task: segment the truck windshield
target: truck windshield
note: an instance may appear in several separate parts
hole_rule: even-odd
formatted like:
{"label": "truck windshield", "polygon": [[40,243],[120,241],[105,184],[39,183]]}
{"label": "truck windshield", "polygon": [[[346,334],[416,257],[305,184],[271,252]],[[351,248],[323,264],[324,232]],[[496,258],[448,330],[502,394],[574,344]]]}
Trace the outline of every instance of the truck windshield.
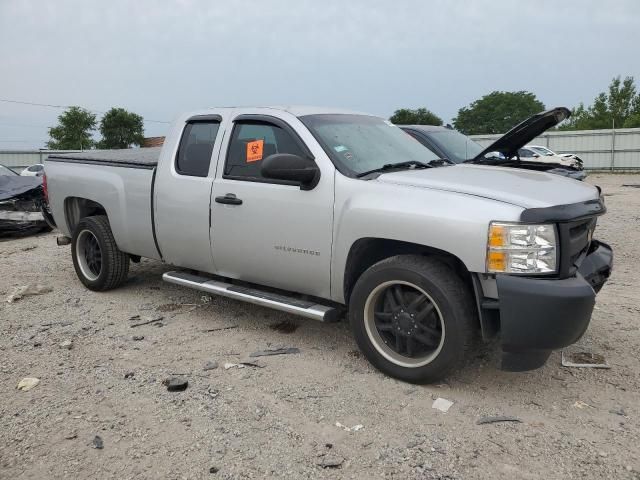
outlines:
{"label": "truck windshield", "polygon": [[413,162],[425,164],[440,159],[437,155],[422,146],[419,142],[399,128],[389,122],[377,117],[362,115],[336,114],[319,114],[304,116],[300,119],[307,127],[323,147],[325,151],[340,170],[345,169],[352,174],[357,175],[377,169],[389,164],[402,163],[409,164]]}

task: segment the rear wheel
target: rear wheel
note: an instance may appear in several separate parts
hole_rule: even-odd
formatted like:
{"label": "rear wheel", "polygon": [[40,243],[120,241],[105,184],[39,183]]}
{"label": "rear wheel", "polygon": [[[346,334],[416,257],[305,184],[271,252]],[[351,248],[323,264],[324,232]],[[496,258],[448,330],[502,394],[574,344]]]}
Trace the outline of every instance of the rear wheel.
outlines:
{"label": "rear wheel", "polygon": [[367,270],[356,283],[350,301],[350,321],[355,338],[360,348],[372,364],[384,373],[411,383],[428,383],[438,381],[462,363],[466,350],[472,339],[477,322],[473,300],[465,284],[450,267],[436,259],[414,255],[392,257],[378,263]]}
{"label": "rear wheel", "polygon": [[112,233],[106,216],[94,216],[84,218],[79,222],[72,239],[72,256],[75,270],[80,281],[88,288],[95,291],[103,291],[115,288],[126,281],[129,267],[129,255],[119,250]]}

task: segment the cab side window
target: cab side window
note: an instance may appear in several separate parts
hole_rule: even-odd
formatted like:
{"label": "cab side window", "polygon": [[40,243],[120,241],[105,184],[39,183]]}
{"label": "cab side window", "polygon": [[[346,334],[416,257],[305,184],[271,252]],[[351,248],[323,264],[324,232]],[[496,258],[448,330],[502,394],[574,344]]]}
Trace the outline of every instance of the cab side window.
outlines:
{"label": "cab side window", "polygon": [[303,151],[291,134],[281,127],[266,122],[244,121],[235,124],[229,146],[224,173],[226,178],[262,180],[261,169],[262,160],[276,153],[286,153],[304,156]]}
{"label": "cab side window", "polygon": [[220,126],[219,122],[205,121],[195,121],[187,123],[185,128],[179,146],[175,166],[177,172],[182,175],[201,177],[207,177],[211,160],[213,149],[218,131]]}

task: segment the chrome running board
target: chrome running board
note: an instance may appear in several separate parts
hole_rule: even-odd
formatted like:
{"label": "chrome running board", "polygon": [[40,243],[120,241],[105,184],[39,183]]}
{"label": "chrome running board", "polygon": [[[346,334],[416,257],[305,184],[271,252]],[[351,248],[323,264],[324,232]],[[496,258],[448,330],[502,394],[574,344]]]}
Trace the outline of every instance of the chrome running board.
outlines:
{"label": "chrome running board", "polygon": [[201,291],[234,299],[294,314],[324,322],[333,322],[339,319],[339,310],[333,307],[295,298],[247,287],[235,285],[201,276],[177,271],[163,273],[163,280],[170,283],[195,289]]}

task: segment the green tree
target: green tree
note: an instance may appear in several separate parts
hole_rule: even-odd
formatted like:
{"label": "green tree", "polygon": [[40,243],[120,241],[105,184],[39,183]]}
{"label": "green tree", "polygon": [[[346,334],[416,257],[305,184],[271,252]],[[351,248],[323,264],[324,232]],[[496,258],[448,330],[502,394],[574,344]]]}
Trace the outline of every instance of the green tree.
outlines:
{"label": "green tree", "polygon": [[607,92],[602,92],[596,96],[592,105],[586,107],[582,103],[573,109],[571,118],[560,128],[564,130],[610,129],[614,126],[618,128],[640,126],[640,94],[637,90],[633,77],[626,77],[623,81],[619,76],[612,79]]}
{"label": "green tree", "polygon": [[102,149],[123,149],[142,145],[144,138],[144,132],[143,117],[122,108],[114,108],[107,111],[101,120],[99,129],[102,136],[101,140],[97,146]]}
{"label": "green tree", "polygon": [[459,110],[457,117],[452,120],[456,129],[468,135],[475,134],[491,134],[504,133],[522,121],[535,114],[545,110],[544,104],[532,93],[524,91],[511,92],[495,91],[471,103],[468,107],[464,107]]}
{"label": "green tree", "polygon": [[389,120],[394,124],[403,125],[432,125],[441,126],[443,123],[442,119],[432,112],[425,108],[411,109],[404,108],[396,110]]}
{"label": "green tree", "polygon": [[58,117],[58,125],[49,129],[50,140],[46,143],[48,148],[61,150],[72,149],[90,149],[94,144],[92,133],[96,126],[96,116],[90,112],[78,106],[70,107]]}

